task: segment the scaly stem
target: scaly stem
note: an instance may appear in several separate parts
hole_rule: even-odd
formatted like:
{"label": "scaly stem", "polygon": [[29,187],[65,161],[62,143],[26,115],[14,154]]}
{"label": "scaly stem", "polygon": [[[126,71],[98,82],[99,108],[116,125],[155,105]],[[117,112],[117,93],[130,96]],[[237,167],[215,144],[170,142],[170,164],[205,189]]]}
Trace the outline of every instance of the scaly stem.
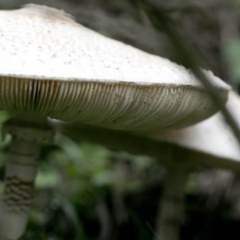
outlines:
{"label": "scaly stem", "polygon": [[18,240],[23,234],[27,225],[28,217],[33,197],[34,181],[36,175],[39,155],[42,141],[46,141],[51,142],[54,134],[52,130],[49,126],[46,118],[38,117],[24,114],[26,115],[17,115],[4,124],[3,130],[3,136],[8,133],[12,135],[12,140],[7,157],[5,172],[4,189],[0,204],[0,240]]}
{"label": "scaly stem", "polygon": [[17,137],[13,137],[7,157],[6,168],[5,167],[4,191],[1,199],[0,206],[0,240],[14,240],[19,239],[24,232],[27,223],[29,212],[31,206],[33,195],[33,189],[34,181],[37,170],[37,161],[39,156],[40,150],[40,143],[34,143],[21,139],[17,139]]}
{"label": "scaly stem", "polygon": [[169,167],[168,170],[166,182],[164,187],[163,194],[160,207],[159,209],[157,222],[156,229],[156,233],[155,240],[179,240],[179,233],[180,227],[183,221],[184,205],[184,195],[185,183],[187,178],[187,174],[180,164],[178,167]]}

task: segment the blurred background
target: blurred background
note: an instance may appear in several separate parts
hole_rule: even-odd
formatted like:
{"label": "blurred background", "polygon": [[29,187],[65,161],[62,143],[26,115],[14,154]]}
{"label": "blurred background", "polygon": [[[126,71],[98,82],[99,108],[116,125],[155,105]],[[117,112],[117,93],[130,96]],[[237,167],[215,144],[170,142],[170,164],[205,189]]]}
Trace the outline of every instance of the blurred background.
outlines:
{"label": "blurred background", "polygon": [[[153,239],[155,231],[155,223],[157,210],[160,200],[165,177],[165,171],[159,159],[154,159],[147,156],[137,156],[121,151],[116,151],[88,142],[77,143],[57,133],[56,140],[52,146],[44,146],[42,150],[38,176],[37,175],[35,197],[26,234],[22,239],[49,240],[71,239],[76,240],[118,240],[122,239],[143,240]],[[225,80],[238,92],[240,81],[240,43],[239,39],[240,9],[240,0],[146,0],[155,6],[158,18],[163,14],[178,23],[180,30],[191,44],[192,54],[202,67],[213,70],[214,74]],[[27,3],[34,3],[46,5],[64,10],[73,15],[78,22],[107,36],[119,40],[148,52],[168,58],[182,64],[182,57],[172,44],[163,27],[162,31],[155,30],[143,6],[136,0],[38,0],[0,0],[0,9],[11,9],[18,8]],[[226,239],[231,232],[231,239],[240,239],[240,187],[239,174],[222,169],[216,169],[199,166],[198,170],[192,173],[186,185],[185,206],[185,219],[181,231],[181,239],[201,240]],[[8,137],[4,142],[0,142],[0,179],[3,180],[4,166],[4,156],[10,140]],[[7,117],[4,113],[0,113],[0,121],[3,122]],[[4,188],[0,183],[0,194]]]}

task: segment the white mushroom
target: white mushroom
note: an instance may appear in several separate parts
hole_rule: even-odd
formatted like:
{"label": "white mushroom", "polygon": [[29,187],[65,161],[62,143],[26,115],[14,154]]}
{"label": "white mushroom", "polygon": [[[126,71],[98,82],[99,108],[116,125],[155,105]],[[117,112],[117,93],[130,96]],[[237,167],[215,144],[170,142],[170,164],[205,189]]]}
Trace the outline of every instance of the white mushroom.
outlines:
{"label": "white mushroom", "polygon": [[[157,56],[151,55],[127,45],[105,37],[76,23],[71,17],[59,10],[35,5],[27,5],[24,9],[12,11],[1,11],[0,16],[1,21],[0,56],[1,91],[0,108],[13,112],[34,114],[42,116],[46,116],[67,121],[80,121],[85,123],[117,129],[140,130],[146,130],[186,126],[203,120],[217,111],[195,76],[183,67]],[[212,73],[204,71],[226,101],[229,87]]]}
{"label": "white mushroom", "polygon": [[[156,132],[146,135],[149,137],[158,140],[166,141],[197,152],[202,152],[213,156],[219,158],[225,159],[225,161],[234,161],[240,164],[240,154],[239,143],[232,130],[225,121],[222,113],[218,113],[213,116],[195,125],[181,129],[172,131],[172,130]],[[183,168],[178,167],[178,170],[169,168],[169,174],[167,183],[166,183],[164,195],[160,207],[160,213],[156,228],[157,232],[156,240],[163,239],[178,239],[177,234],[179,225],[173,224],[168,220],[181,220],[182,216],[178,211],[183,210],[184,185],[184,181],[180,179],[186,179],[186,173]],[[240,128],[240,98],[235,92],[230,92],[228,101],[226,106],[239,126]],[[194,161],[194,159],[188,159],[188,161]]]}
{"label": "white mushroom", "polygon": [[[4,192],[2,198],[0,212],[0,239],[14,240],[19,238],[24,231],[32,198],[32,190],[40,148],[40,143],[44,140],[51,140],[53,134],[46,122],[46,116],[66,121],[79,121],[109,128],[140,131],[187,126],[200,121],[214,114],[217,110],[199,82],[188,70],[163,58],[151,55],[129,46],[107,38],[84,27],[74,21],[72,17],[61,11],[43,6],[38,6],[30,4],[19,10],[9,11],[0,11],[0,109],[6,110],[15,115],[5,126],[5,132],[12,134],[13,138],[7,162]],[[227,99],[229,87],[211,73],[204,71],[213,84],[222,96],[223,104]]]}

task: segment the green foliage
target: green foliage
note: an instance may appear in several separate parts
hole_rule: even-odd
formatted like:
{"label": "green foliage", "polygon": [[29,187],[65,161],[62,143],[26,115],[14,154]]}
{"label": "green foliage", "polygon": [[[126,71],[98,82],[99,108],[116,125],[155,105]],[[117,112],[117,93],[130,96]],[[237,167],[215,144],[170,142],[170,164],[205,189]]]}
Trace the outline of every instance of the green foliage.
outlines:
{"label": "green foliage", "polygon": [[[39,164],[39,169],[35,183],[36,188],[34,201],[27,230],[22,239],[27,240],[34,239],[38,240],[79,239],[84,240],[95,239],[100,234],[99,221],[99,217],[96,209],[99,201],[115,194],[131,194],[140,192],[148,186],[155,182],[161,175],[161,168],[154,159],[148,157],[136,156],[123,152],[118,153],[110,151],[103,147],[85,142],[78,144],[63,136],[57,135],[55,145],[51,147],[43,146],[42,155]],[[136,219],[137,213],[130,209],[129,215],[133,222],[138,222],[137,226],[144,226],[140,219]],[[90,231],[88,225],[92,227],[95,226],[95,231]],[[149,236],[147,227],[143,232]],[[151,167],[156,164],[155,170]],[[2,189],[2,184],[0,184],[0,189]]]}
{"label": "green foliage", "polygon": [[233,40],[224,46],[223,51],[223,53],[227,63],[228,63],[230,70],[230,72],[234,80],[235,79],[239,84],[240,82],[240,44],[240,40],[236,39],[237,40]]}

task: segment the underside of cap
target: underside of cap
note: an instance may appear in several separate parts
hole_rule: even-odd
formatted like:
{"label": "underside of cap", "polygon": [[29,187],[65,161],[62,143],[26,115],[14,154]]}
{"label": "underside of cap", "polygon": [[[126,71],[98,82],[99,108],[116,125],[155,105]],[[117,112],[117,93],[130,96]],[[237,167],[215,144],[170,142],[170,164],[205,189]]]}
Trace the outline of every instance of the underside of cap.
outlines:
{"label": "underside of cap", "polygon": [[[11,78],[0,77],[0,88],[1,92],[0,99],[0,109],[4,109],[13,113],[24,113],[41,116],[47,116],[57,119],[67,121],[80,121],[84,123],[115,129],[122,129],[134,131],[142,131],[166,128],[174,128],[186,126],[193,124],[206,118],[213,114],[216,110],[210,99],[203,90],[189,86],[180,87],[172,85],[154,86],[140,86],[122,83],[111,84],[107,83],[91,82],[63,82],[59,81]],[[221,89],[224,103],[227,98],[227,91]]]}

